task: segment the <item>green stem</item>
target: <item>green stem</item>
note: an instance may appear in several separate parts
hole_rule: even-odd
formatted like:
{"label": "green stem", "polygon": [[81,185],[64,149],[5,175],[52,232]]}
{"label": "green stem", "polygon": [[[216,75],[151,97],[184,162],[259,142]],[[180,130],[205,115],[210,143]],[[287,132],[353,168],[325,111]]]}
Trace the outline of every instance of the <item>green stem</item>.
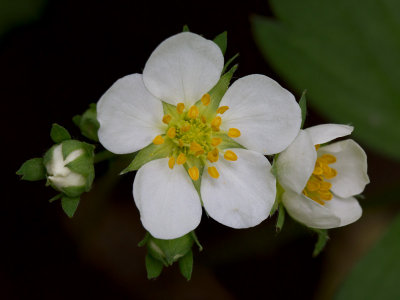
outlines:
{"label": "green stem", "polygon": [[100,152],[96,154],[95,154],[94,158],[94,162],[95,164],[103,161],[106,160],[110,159],[116,156],[115,154],[108,151],[108,150],[104,150]]}

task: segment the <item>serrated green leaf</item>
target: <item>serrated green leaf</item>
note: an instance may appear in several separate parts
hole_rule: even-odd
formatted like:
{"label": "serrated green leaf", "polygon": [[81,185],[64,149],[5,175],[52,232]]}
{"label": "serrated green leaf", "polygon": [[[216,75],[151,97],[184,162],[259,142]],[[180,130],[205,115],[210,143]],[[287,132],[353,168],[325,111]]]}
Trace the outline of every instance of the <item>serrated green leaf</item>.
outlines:
{"label": "serrated green leaf", "polygon": [[190,32],[188,25],[185,24],[183,27],[182,32]]}
{"label": "serrated green leaf", "polygon": [[327,242],[329,239],[328,231],[325,229],[316,229],[312,228],[312,230],[316,232],[318,234],[318,238],[314,248],[313,254],[313,258],[314,257],[318,256],[325,247]]}
{"label": "serrated green leaf", "polygon": [[191,249],[186,255],[179,259],[179,266],[181,274],[189,281],[191,278],[191,276],[193,268],[193,253]]}
{"label": "serrated green leaf", "polygon": [[74,215],[78,206],[80,199],[79,197],[72,197],[74,198],[63,196],[61,199],[61,204],[64,211],[68,217],[72,218]]}
{"label": "serrated green leaf", "polygon": [[71,138],[71,137],[68,131],[63,127],[55,123],[52,126],[50,134],[52,140],[57,144],[67,140],[70,140]]}
{"label": "serrated green leaf", "polygon": [[303,128],[307,113],[307,105],[306,94],[307,90],[304,90],[300,99],[299,104],[299,105],[301,109],[301,114],[302,118],[301,127],[299,128]]}
{"label": "serrated green leaf", "polygon": [[278,216],[276,226],[276,231],[279,232],[282,230],[284,224],[285,218],[285,209],[283,205],[281,203],[278,208]]}
{"label": "serrated green leaf", "polygon": [[163,263],[158,260],[154,258],[149,254],[147,254],[145,258],[145,264],[147,272],[147,278],[150,279],[158,278],[161,273],[163,268]]}
{"label": "serrated green leaf", "polygon": [[221,50],[221,51],[224,56],[227,48],[227,31],[225,31],[215,37],[213,41],[218,45]]}
{"label": "serrated green leaf", "polygon": [[42,180],[46,178],[46,171],[45,167],[43,163],[43,158],[34,158],[24,162],[20,168],[16,173],[18,175],[22,176],[21,179],[24,180],[31,181],[35,181]]}
{"label": "serrated green leaf", "polygon": [[397,81],[400,77],[400,68],[394,67],[400,64],[400,21],[400,1],[377,1],[371,0],[363,1],[362,10],[358,0],[326,1],[322,3],[310,0],[301,1],[291,0],[271,0],[270,4],[273,11],[279,20],[273,20],[256,16],[252,20],[254,35],[258,45],[271,66],[299,92],[303,87],[308,87],[307,103],[328,119],[338,123],[355,125],[354,135],[364,143],[376,151],[400,160],[400,86]]}

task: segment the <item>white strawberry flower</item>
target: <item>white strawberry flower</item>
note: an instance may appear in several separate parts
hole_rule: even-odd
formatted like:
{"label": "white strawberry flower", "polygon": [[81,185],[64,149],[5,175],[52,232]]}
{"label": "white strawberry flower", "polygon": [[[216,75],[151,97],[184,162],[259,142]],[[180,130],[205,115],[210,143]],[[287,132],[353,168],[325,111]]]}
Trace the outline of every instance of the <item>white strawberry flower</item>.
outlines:
{"label": "white strawberry flower", "polygon": [[[140,212],[142,224],[155,238],[172,239],[180,237],[196,228],[200,222],[203,205],[209,216],[223,224],[235,228],[245,228],[255,226],[267,218],[274,202],[276,191],[276,180],[270,171],[271,165],[264,155],[278,153],[287,147],[298,134],[301,121],[300,109],[292,94],[268,77],[261,75],[251,75],[237,80],[227,91],[217,107],[212,108],[213,94],[208,92],[219,82],[224,64],[223,54],[215,43],[191,32],[185,32],[173,36],[162,42],[152,53],[145,66],[142,74],[133,74],[120,79],[102,96],[97,105],[99,125],[99,139],[102,145],[111,152],[119,154],[132,153],[146,147],[134,158],[148,156],[147,162],[137,172],[133,188],[134,201]],[[148,147],[156,150],[146,155]],[[165,102],[169,104],[167,111]]]}
{"label": "white strawberry flower", "polygon": [[362,193],[369,180],[367,172],[367,158],[365,152],[357,143],[350,139],[340,141],[330,144],[324,145],[337,138],[349,135],[353,130],[352,126],[333,124],[324,124],[302,130],[290,146],[277,157],[276,162],[277,179],[285,191],[282,196],[282,202],[288,212],[293,218],[306,225],[313,228],[328,229],[347,225],[354,222],[362,216],[362,209],[357,200],[354,196]]}

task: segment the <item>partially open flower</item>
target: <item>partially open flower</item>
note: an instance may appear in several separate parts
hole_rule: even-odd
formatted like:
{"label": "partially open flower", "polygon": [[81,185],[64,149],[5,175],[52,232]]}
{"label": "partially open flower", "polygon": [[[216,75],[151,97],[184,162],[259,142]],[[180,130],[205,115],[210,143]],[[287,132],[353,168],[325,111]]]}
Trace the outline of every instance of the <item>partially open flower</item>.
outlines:
{"label": "partially open flower", "polygon": [[[219,81],[224,63],[222,52],[216,44],[196,34],[185,32],[168,38],[155,49],[146,64],[142,75],[134,74],[121,78],[103,95],[97,105],[98,119],[100,123],[99,140],[109,151],[120,154],[131,153],[150,145],[155,149],[150,153],[146,164],[141,167],[136,175],[133,191],[135,203],[140,212],[143,225],[154,237],[162,239],[173,239],[181,236],[196,228],[200,221],[202,212],[202,202],[209,216],[221,223],[234,228],[244,228],[257,225],[267,217],[275,199],[276,182],[270,171],[270,163],[263,155],[278,153],[288,146],[298,133],[301,121],[300,110],[292,94],[268,77],[261,75],[251,75],[237,80],[227,91],[223,97],[209,92]],[[217,95],[219,104],[213,105]],[[141,158],[147,152],[139,152]]]}
{"label": "partially open flower", "polygon": [[285,190],[282,196],[283,203],[288,212],[293,218],[310,227],[325,229],[344,226],[357,220],[361,217],[362,211],[357,199],[352,196],[362,193],[369,180],[367,173],[367,157],[362,148],[353,140],[349,139],[326,145],[331,140],[351,134],[353,127],[344,125],[330,124],[325,124],[302,130],[292,144],[280,154],[276,161],[276,168],[278,181]]}

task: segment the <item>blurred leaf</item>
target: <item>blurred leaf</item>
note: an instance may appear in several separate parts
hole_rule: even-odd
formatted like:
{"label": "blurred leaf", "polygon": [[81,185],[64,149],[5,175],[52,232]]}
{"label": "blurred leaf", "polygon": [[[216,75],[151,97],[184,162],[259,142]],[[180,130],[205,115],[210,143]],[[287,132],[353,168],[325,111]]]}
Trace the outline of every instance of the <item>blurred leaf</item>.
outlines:
{"label": "blurred leaf", "polygon": [[257,16],[252,19],[254,35],[259,47],[267,60],[298,92],[307,87],[309,104],[326,117],[338,123],[353,124],[356,129],[354,134],[373,149],[400,160],[400,87],[398,83],[400,74],[400,36],[400,1],[388,0],[377,1],[373,0],[363,1],[361,6],[358,0],[319,1],[311,0],[298,1],[294,0],[271,0],[270,5],[279,21]]}
{"label": "blurred leaf", "polygon": [[304,90],[300,99],[299,104],[299,105],[301,109],[301,114],[302,118],[301,127],[299,128],[303,128],[307,113],[307,105],[306,94],[306,90]]}
{"label": "blurred leaf", "polygon": [[147,273],[147,278],[150,279],[156,278],[161,274],[163,267],[163,263],[158,260],[154,258],[149,254],[147,254],[145,258],[145,262]]}
{"label": "blurred leaf", "polygon": [[64,211],[67,215],[68,217],[72,218],[78,206],[80,200],[79,197],[76,197],[72,198],[64,196],[61,200],[61,204]]}
{"label": "blurred leaf", "polygon": [[341,287],[335,298],[339,300],[346,299],[377,299],[381,300],[392,299],[400,299],[400,290],[399,286],[400,274],[400,215],[398,215],[387,231],[379,242],[359,261]]}
{"label": "blurred leaf", "polygon": [[181,274],[189,281],[191,278],[193,267],[193,253],[191,249],[186,255],[179,259],[179,266]]}
{"label": "blurred leaf", "polygon": [[52,126],[50,134],[51,138],[52,139],[54,143],[60,143],[64,141],[72,139],[68,131],[62,126],[58,124],[54,123]]}
{"label": "blurred leaf", "polygon": [[46,170],[42,158],[32,158],[34,159],[27,160],[20,168],[16,173],[18,175],[22,176],[21,179],[23,180],[32,181],[36,181],[41,180],[46,178]]}
{"label": "blurred leaf", "polygon": [[328,231],[325,229],[317,229],[311,228],[318,234],[318,238],[314,248],[313,254],[313,258],[314,257],[318,256],[325,247],[329,238]]}
{"label": "blurred leaf", "polygon": [[225,54],[227,47],[227,31],[222,32],[222,33],[215,37],[213,41],[219,46],[223,55],[225,55]]}

